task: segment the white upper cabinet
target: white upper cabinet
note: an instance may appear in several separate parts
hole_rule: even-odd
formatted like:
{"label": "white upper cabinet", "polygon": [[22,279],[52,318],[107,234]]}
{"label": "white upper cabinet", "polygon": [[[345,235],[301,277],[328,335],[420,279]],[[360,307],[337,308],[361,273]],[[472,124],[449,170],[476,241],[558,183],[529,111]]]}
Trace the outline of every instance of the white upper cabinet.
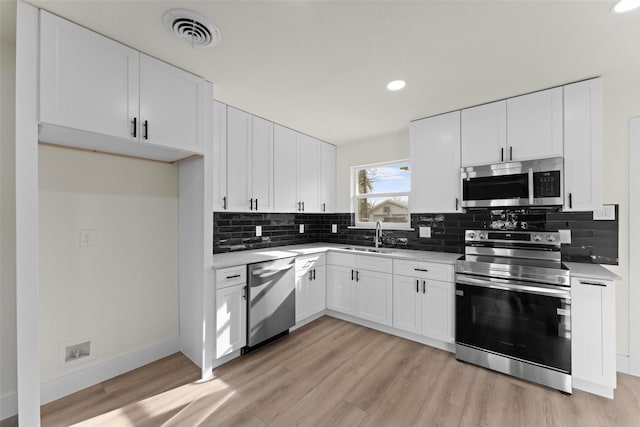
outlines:
{"label": "white upper cabinet", "polygon": [[245,112],[228,106],[227,111],[227,156],[228,172],[227,185],[228,211],[248,211],[250,207],[251,190],[250,186],[251,178],[251,144],[252,118],[251,114]]}
{"label": "white upper cabinet", "polygon": [[140,58],[140,116],[141,136],[143,141],[193,152],[204,153],[204,142],[206,119],[205,114],[207,101],[205,83],[203,79],[141,53]]}
{"label": "white upper cabinet", "polygon": [[461,117],[461,165],[465,167],[513,161],[518,161],[563,156],[563,87],[558,87],[462,110]]}
{"label": "white upper cabinet", "polygon": [[506,102],[504,100],[461,110],[461,163],[462,167],[496,163],[504,161],[507,134],[506,121]]}
{"label": "white upper cabinet", "polygon": [[272,210],[273,206],[273,123],[232,107],[227,107],[227,199],[229,211],[254,211],[267,212]]}
{"label": "white upper cabinet", "polygon": [[213,194],[214,211],[219,211],[226,210],[228,206],[227,200],[227,105],[213,100],[213,165]]}
{"label": "white upper cabinet", "polygon": [[411,181],[410,211],[415,213],[430,212],[460,212],[460,206],[460,110],[412,122],[410,126],[410,159]]}
{"label": "white upper cabinet", "polygon": [[563,87],[558,87],[508,99],[507,104],[507,152],[505,152],[505,161],[515,161],[554,157],[561,157],[563,153]]}
{"label": "white upper cabinet", "polygon": [[321,207],[322,212],[332,213],[335,212],[336,200],[336,146],[326,143],[322,143],[322,188]]}
{"label": "white upper cabinet", "polygon": [[293,212],[297,211],[297,166],[297,132],[293,130],[280,125],[276,124],[274,130],[274,210],[277,212]]}
{"label": "white upper cabinet", "polygon": [[134,140],[133,120],[139,121],[139,52],[77,25],[43,11],[41,15],[40,52],[40,118],[41,122]]}
{"label": "white upper cabinet", "polygon": [[316,139],[300,133],[297,133],[297,203],[299,203],[299,211],[304,212],[321,212],[321,168],[322,156],[321,149],[322,142]]}
{"label": "white upper cabinet", "polygon": [[42,141],[169,161],[184,158],[191,154],[202,154],[205,150],[205,136],[210,94],[209,86],[203,79],[138,52],[103,36],[41,10],[40,53],[40,121],[44,125],[40,135]]}
{"label": "white upper cabinet", "polygon": [[564,160],[565,182],[565,201],[564,210],[572,210],[583,211],[600,209],[602,203],[602,81],[598,78],[564,86]]}

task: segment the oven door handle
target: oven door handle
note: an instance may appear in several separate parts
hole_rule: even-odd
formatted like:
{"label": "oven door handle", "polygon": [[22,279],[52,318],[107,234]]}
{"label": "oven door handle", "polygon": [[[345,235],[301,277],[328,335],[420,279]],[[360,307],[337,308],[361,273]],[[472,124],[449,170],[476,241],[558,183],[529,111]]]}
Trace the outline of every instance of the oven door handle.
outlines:
{"label": "oven door handle", "polygon": [[571,300],[570,289],[542,286],[536,286],[525,282],[515,281],[509,281],[501,279],[489,278],[479,279],[479,278],[457,275],[455,283],[501,290],[512,291],[527,293],[544,296],[558,297]]}

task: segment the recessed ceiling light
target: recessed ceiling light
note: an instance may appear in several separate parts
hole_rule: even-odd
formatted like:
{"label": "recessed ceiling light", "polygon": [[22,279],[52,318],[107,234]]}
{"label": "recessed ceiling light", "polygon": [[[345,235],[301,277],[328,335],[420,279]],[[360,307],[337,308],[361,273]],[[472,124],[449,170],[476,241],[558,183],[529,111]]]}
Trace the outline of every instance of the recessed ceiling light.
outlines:
{"label": "recessed ceiling light", "polygon": [[640,7],[640,0],[619,0],[614,6],[613,8],[614,12],[618,13],[622,13],[630,11],[636,8]]}
{"label": "recessed ceiling light", "polygon": [[406,85],[406,82],[403,80],[396,80],[389,82],[387,85],[387,89],[391,91],[395,91],[403,89]]}

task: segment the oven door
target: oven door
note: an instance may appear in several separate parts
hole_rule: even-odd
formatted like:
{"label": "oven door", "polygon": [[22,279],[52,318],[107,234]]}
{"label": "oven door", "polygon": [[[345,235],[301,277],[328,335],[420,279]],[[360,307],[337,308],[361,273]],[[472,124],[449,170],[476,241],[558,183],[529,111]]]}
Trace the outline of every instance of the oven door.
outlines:
{"label": "oven door", "polygon": [[456,274],[456,343],[473,347],[523,361],[540,365],[571,374],[571,322],[570,315],[571,301],[569,288],[511,280]]}

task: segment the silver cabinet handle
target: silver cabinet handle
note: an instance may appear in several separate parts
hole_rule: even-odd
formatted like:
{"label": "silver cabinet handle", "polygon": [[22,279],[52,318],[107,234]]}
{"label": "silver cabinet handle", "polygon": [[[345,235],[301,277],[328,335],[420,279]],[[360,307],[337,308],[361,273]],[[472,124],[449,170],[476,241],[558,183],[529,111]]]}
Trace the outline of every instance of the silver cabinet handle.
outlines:
{"label": "silver cabinet handle", "polygon": [[455,211],[458,211],[459,201],[459,199],[457,198],[455,198]]}
{"label": "silver cabinet handle", "polygon": [[430,271],[427,269],[418,268],[414,268],[415,271],[426,272]]}
{"label": "silver cabinet handle", "polygon": [[137,138],[137,117],[134,117],[132,121],[133,129],[133,130],[132,134],[133,138]]}
{"label": "silver cabinet handle", "polygon": [[572,207],[572,193],[569,193],[568,197],[569,205],[570,210]]}
{"label": "silver cabinet handle", "polygon": [[509,147],[510,153],[510,159],[508,160],[512,161],[513,159],[513,147],[511,146]]}
{"label": "silver cabinet handle", "polygon": [[237,275],[227,276],[226,275],[226,279],[230,279],[237,278],[241,276],[240,274],[235,274]]}
{"label": "silver cabinet handle", "polygon": [[426,294],[426,281],[423,280],[422,283],[422,288],[423,294]]}
{"label": "silver cabinet handle", "polygon": [[256,197],[255,202],[255,209],[257,212],[258,208],[258,200]]}
{"label": "silver cabinet handle", "polygon": [[223,198],[223,209],[226,210],[227,210],[227,198],[225,195]]}
{"label": "silver cabinet handle", "polygon": [[354,278],[354,271],[352,268],[351,273],[351,279],[353,282]]}
{"label": "silver cabinet handle", "polygon": [[356,271],[356,282],[360,281],[359,280],[359,271]]}
{"label": "silver cabinet handle", "polygon": [[250,201],[250,210],[253,210],[253,198],[251,198]]}
{"label": "silver cabinet handle", "polygon": [[499,161],[503,162],[504,160],[504,148],[499,149],[501,150],[501,152],[500,156],[501,160]]}
{"label": "silver cabinet handle", "polygon": [[306,202],[302,201],[302,212],[306,211],[305,210],[305,203]]}
{"label": "silver cabinet handle", "polygon": [[416,293],[419,293],[419,281],[420,280],[416,279]]}

